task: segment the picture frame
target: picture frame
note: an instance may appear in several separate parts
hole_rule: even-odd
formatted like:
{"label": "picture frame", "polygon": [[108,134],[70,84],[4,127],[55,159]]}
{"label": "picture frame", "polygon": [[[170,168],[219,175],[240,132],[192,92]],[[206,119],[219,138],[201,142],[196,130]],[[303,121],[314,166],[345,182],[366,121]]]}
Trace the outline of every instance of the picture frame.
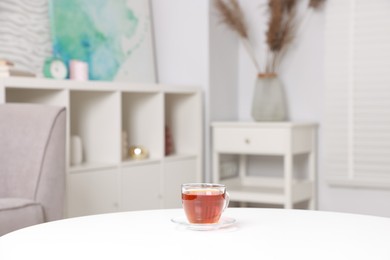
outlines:
{"label": "picture frame", "polygon": [[54,57],[61,58],[67,65],[72,60],[79,60],[88,63],[89,80],[119,81],[150,83],[156,83],[156,77],[151,15],[150,8],[150,2],[146,0],[118,0],[114,1],[94,0],[49,0],[49,13],[53,53]]}

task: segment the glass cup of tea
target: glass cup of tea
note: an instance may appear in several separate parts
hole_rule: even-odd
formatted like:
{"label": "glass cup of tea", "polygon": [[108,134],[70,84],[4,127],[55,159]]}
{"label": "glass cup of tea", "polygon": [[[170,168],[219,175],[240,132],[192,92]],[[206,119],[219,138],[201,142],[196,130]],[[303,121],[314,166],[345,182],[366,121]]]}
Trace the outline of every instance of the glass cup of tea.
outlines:
{"label": "glass cup of tea", "polygon": [[181,185],[182,203],[183,207],[187,218],[190,224],[213,224],[218,222],[223,212],[227,207],[229,203],[229,196],[226,190],[226,186],[221,184],[205,183],[187,183]]}

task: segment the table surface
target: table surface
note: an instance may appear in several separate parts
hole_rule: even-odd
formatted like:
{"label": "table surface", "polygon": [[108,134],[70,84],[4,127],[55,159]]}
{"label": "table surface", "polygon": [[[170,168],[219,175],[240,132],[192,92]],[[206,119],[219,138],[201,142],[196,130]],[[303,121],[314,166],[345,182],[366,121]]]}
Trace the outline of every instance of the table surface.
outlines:
{"label": "table surface", "polygon": [[390,259],[390,218],[340,213],[302,210],[270,209],[240,208],[228,208],[224,213],[225,217],[235,218],[237,222],[233,226],[211,231],[194,231],[172,222],[171,219],[185,215],[181,209],[125,212],[97,215],[61,220],[25,228],[0,237],[0,260],[15,259],[130,259],[285,259],[344,259],[376,259]]}

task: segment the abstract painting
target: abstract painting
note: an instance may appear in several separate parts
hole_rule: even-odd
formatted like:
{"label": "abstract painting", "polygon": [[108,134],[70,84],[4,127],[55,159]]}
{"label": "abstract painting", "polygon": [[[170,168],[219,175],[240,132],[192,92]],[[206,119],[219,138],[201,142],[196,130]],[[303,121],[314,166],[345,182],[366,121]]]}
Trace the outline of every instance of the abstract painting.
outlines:
{"label": "abstract painting", "polygon": [[50,19],[53,49],[53,55],[62,59],[67,63],[73,59],[87,62],[89,66],[89,79],[94,80],[140,82],[155,83],[155,77],[154,52],[152,34],[152,27],[148,0],[117,0],[113,1],[101,0],[51,0],[49,4],[50,8]]}

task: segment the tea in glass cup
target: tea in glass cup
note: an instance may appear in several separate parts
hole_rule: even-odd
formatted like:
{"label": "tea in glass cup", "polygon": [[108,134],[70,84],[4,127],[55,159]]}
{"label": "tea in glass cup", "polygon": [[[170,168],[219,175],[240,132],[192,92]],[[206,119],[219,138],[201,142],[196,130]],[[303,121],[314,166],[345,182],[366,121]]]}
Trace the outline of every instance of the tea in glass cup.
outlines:
{"label": "tea in glass cup", "polygon": [[186,215],[189,222],[193,224],[210,224],[217,223],[220,219],[223,212],[227,207],[229,203],[229,196],[226,190],[226,186],[221,184],[205,183],[188,183],[186,184],[182,184],[182,204]]}

